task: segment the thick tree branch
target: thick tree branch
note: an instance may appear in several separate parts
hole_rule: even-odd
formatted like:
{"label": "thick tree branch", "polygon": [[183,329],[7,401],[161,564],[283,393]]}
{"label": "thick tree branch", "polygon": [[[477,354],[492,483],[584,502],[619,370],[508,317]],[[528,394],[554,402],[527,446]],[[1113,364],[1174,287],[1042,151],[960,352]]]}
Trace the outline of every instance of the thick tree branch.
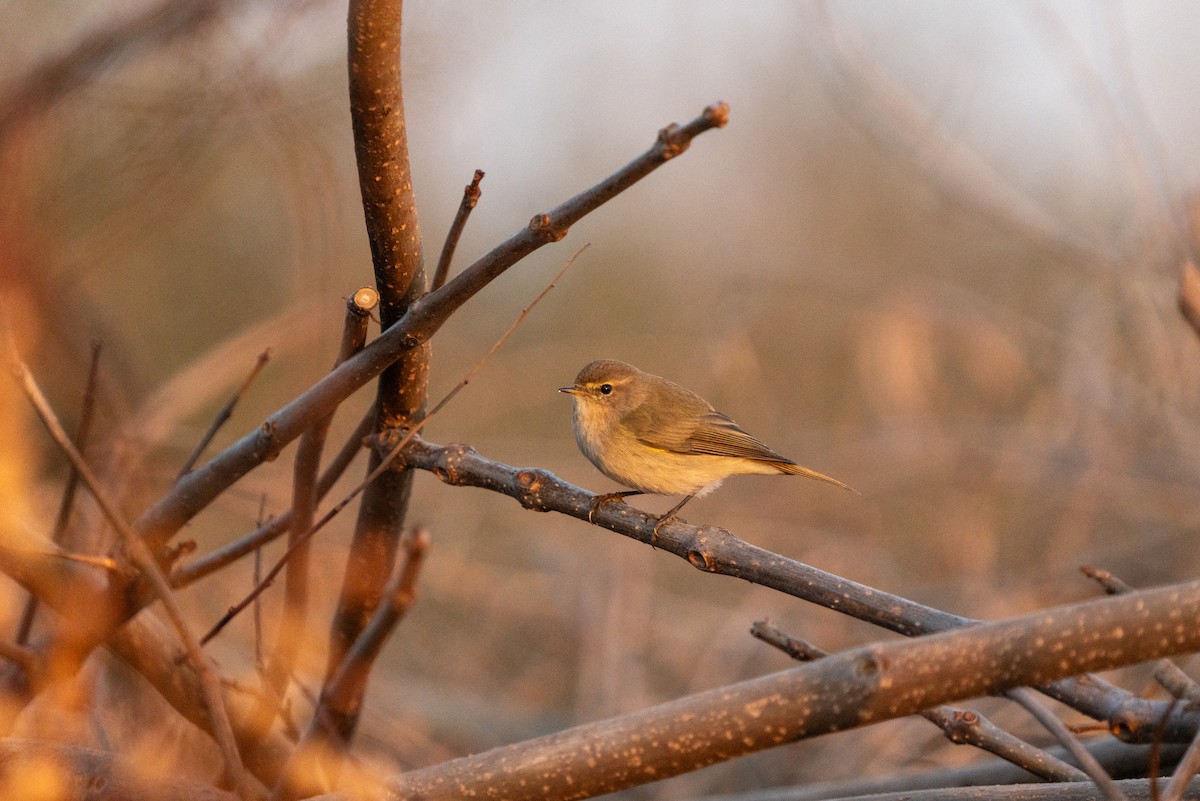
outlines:
{"label": "thick tree branch", "polygon": [[1200,649],[1200,581],[1046,610],[1031,615],[915,639],[858,648],[779,673],[723,687],[617,717],[403,774],[391,783],[396,798],[429,801],[464,797],[572,801],[655,781],[766,748],[915,713],[939,704],[1174,654]]}
{"label": "thick tree branch", "polygon": [[[409,158],[401,76],[403,0],[350,0],[348,20],[349,97],[360,189],[377,288],[380,294],[380,319],[385,331],[402,319],[416,299],[427,293],[417,210]],[[411,494],[412,474],[408,470],[382,472],[364,491],[347,560],[340,596],[331,626],[326,680],[333,674],[377,607],[392,569]],[[398,427],[410,427],[421,420],[426,402],[430,352],[426,342],[405,351],[381,373],[377,391],[375,433]],[[380,462],[380,455],[373,451],[366,472],[373,475]]]}
{"label": "thick tree branch", "polygon": [[[1077,768],[1024,741],[993,723],[986,717],[975,711],[947,705],[941,705],[923,710],[919,714],[940,728],[951,743],[974,746],[1000,757],[1047,781],[1087,781],[1088,775]],[[798,661],[808,662],[828,656],[828,652],[765,621],[756,621],[751,628],[751,635],[781,650]]]}

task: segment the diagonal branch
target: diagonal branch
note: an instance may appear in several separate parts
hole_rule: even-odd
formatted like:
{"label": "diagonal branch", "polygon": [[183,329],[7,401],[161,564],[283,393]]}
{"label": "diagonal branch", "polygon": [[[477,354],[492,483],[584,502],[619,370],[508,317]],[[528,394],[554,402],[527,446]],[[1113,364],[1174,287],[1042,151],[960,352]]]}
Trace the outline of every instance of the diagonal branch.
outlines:
{"label": "diagonal branch", "polygon": [[415,600],[417,580],[431,541],[428,531],[416,528],[405,541],[403,559],[390,581],[383,601],[375,611],[370,622],[348,651],[345,658],[323,689],[308,729],[294,750],[284,775],[273,792],[273,799],[292,799],[311,796],[337,784],[350,740],[357,726],[369,677],[383,646]]}
{"label": "diagonal branch", "polygon": [[[996,755],[1046,781],[1086,781],[1088,777],[1086,773],[1003,729],[978,712],[944,704],[921,711],[919,714],[940,728],[951,743],[971,745]],[[756,621],[751,628],[751,635],[777,648],[798,661],[806,662],[827,657],[828,652],[765,621]]]}
{"label": "diagonal branch", "polygon": [[571,801],[641,785],[767,748],[911,714],[939,704],[1163,656],[1200,649],[1200,628],[1192,624],[1200,612],[1200,580],[1041,611],[1031,615],[910,640],[872,645],[837,654],[800,667],[686,697],[629,714],[402,774],[391,782],[396,797],[432,801],[466,797]]}

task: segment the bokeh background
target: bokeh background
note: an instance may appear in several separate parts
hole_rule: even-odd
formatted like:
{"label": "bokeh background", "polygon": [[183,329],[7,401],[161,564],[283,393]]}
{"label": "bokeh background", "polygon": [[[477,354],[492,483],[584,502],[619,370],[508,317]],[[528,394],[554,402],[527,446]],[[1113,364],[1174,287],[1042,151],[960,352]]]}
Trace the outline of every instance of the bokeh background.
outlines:
{"label": "bokeh background", "polygon": [[[1200,172],[1194,133],[1200,120],[1200,8],[1188,2],[742,3],[406,3],[403,71],[414,178],[430,267],[473,169],[484,169],[483,195],[458,250],[457,270],[541,212],[592,184],[648,147],[658,129],[724,99],[732,121],[486,288],[434,338],[431,399],[448,392],[580,245],[591,246],[502,351],[425,430],[429,440],[468,442],[494,460],[542,468],[596,492],[616,489],[574,449],[568,400],[556,393],[591,358],[621,358],[692,387],[780,452],[856,486],[861,497],[800,479],[740,478],[687,508],[688,520],[723,525],[752,542],[855,580],[960,614],[992,619],[1096,595],[1076,568],[1097,563],[1142,586],[1196,575],[1200,345],[1175,308],[1181,264],[1193,247],[1190,205]],[[344,3],[225,2],[210,20],[87,65],[57,101],[29,88],[35,67],[149,6],[143,2],[0,1],[0,74],[8,106],[33,98],[33,109],[0,127],[0,287],[29,359],[67,421],[75,419],[92,339],[103,340],[103,389],[93,453],[134,514],[167,485],[215,412],[267,346],[274,357],[215,443],[230,443],[327,371],[336,349],[343,298],[371,279],[346,103]],[[765,617],[831,651],[892,636],[755,586],[700,574],[678,559],[568,518],[530,513],[503,496],[449,487],[419,474],[411,517],[434,537],[418,603],[393,639],[372,685],[362,738],[366,751],[410,768],[787,667],[787,659],[749,638],[750,623]],[[924,768],[972,759],[923,721],[904,721],[788,747],[636,791],[660,799]],[[47,532],[66,470],[20,403],[7,398],[3,433],[10,519]],[[203,551],[251,530],[258,514],[288,505],[291,450],[245,479],[184,531]],[[346,513],[319,538],[319,609],[302,680],[317,687],[327,621],[353,516]],[[182,594],[202,628],[251,586],[248,562]],[[253,631],[248,618],[223,633],[213,651],[230,674],[253,673]],[[370,400],[365,390],[341,411],[330,442],[339,442]],[[165,741],[146,727],[108,722],[111,739]],[[1021,729],[1021,716],[987,703],[995,717]],[[364,472],[357,464],[330,497],[347,492]],[[662,512],[676,499],[636,499],[636,505]]]}

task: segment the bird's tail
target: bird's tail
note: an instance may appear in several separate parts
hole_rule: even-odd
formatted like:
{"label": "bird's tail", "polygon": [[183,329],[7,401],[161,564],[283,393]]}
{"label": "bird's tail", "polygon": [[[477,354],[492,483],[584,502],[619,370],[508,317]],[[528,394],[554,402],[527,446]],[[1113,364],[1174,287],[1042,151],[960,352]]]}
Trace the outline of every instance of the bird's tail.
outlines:
{"label": "bird's tail", "polygon": [[856,494],[862,494],[848,485],[836,479],[821,473],[791,462],[773,462],[772,464],[779,469],[781,473],[804,476],[813,479],[829,483],[850,491]]}

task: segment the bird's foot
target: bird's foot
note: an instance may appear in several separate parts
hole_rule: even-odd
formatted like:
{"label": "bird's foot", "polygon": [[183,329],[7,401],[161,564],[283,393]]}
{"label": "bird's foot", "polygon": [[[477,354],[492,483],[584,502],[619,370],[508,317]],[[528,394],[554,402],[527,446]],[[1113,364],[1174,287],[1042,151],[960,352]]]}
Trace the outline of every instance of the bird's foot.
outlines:
{"label": "bird's foot", "polygon": [[669,523],[674,522],[679,519],[675,510],[673,510],[659,517],[658,521],[654,525],[649,543],[652,548],[656,547],[660,528]]}
{"label": "bird's foot", "polygon": [[589,503],[588,521],[593,523],[595,514],[600,511],[602,507],[610,503],[617,502],[624,503],[624,498],[638,493],[626,491],[620,492],[612,492],[593,496]]}

